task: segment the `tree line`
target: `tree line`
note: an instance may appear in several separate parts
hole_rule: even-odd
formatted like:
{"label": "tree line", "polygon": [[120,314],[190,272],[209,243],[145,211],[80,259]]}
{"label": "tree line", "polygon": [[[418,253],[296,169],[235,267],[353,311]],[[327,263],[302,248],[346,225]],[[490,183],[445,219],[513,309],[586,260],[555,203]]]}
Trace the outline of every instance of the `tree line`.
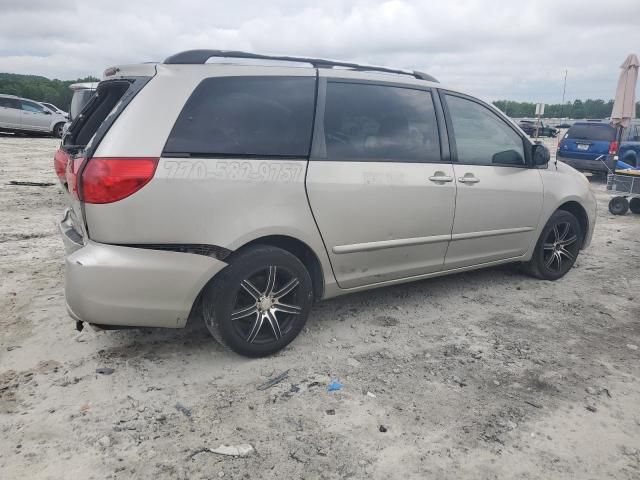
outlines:
{"label": "tree line", "polygon": [[[10,94],[45,102],[51,103],[64,110],[68,110],[72,95],[69,85],[79,82],[97,82],[97,78],[91,76],[74,80],[61,80],[55,79],[51,80],[42,76],[0,73],[0,93]],[[544,118],[605,118],[610,116],[613,105],[613,100],[606,101],[598,99],[588,99],[584,101],[578,99],[564,104],[546,104]],[[499,100],[492,103],[511,117],[519,118],[526,117],[535,117],[535,103],[527,102],[518,102],[507,100]],[[636,117],[640,117],[640,101],[636,105]]]}
{"label": "tree line", "polygon": [[100,80],[91,76],[75,80],[61,80],[55,79],[51,80],[41,76],[4,73],[0,73],[0,93],[14,95],[38,101],[48,102],[53,104],[64,110],[68,111],[73,92],[69,88],[70,84],[81,82],[95,82]]}
{"label": "tree line", "polygon": [[[588,119],[603,119],[611,116],[613,105],[613,100],[606,101],[598,99],[588,99],[584,101],[578,99],[564,104],[546,104],[543,118],[561,118],[565,117],[577,119],[587,118]],[[535,103],[525,102],[518,102],[506,100],[499,100],[492,103],[509,116],[514,118],[531,117],[535,117]],[[636,105],[636,117],[640,117],[640,101]]]}

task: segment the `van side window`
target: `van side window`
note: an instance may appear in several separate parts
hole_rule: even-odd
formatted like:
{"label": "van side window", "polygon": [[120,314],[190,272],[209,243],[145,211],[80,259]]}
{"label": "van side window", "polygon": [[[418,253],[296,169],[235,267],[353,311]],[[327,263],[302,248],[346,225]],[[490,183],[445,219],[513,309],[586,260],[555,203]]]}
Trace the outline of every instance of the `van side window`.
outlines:
{"label": "van side window", "polygon": [[330,81],[327,86],[324,121],[324,136],[327,160],[360,161],[425,162],[441,162],[439,138],[433,100],[430,92],[416,89],[359,83],[334,82]]}
{"label": "van side window", "polygon": [[251,77],[218,77],[205,79],[196,88],[184,106],[170,134],[164,149],[165,153],[211,156],[307,157],[309,153],[314,111],[316,78],[312,77],[255,76]]}
{"label": "van side window", "polygon": [[493,112],[476,102],[452,95],[446,95],[446,100],[452,123],[458,162],[462,164],[521,166],[525,165],[525,157],[522,137]]}
{"label": "van side window", "polygon": [[0,97],[0,107],[16,109],[20,109],[20,105],[18,101],[16,99],[4,97]]}

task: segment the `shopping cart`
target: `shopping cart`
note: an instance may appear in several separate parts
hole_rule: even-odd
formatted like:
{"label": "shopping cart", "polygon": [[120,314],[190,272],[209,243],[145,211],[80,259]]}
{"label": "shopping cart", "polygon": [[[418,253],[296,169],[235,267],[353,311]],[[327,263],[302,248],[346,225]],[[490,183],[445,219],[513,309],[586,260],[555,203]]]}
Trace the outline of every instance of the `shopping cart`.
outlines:
{"label": "shopping cart", "polygon": [[608,172],[606,189],[612,197],[608,207],[610,212],[614,215],[625,215],[629,209],[635,214],[640,214],[640,169],[627,169],[623,170],[617,169],[614,160],[613,164],[602,160],[604,155],[598,158],[607,168]]}

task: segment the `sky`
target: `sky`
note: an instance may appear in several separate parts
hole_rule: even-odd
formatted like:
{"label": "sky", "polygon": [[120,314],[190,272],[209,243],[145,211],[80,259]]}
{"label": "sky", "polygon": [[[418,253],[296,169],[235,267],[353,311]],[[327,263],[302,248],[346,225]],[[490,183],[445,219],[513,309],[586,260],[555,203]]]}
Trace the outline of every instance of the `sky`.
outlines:
{"label": "sky", "polygon": [[204,0],[0,0],[0,72],[44,75],[49,78],[72,79],[92,75],[100,77],[105,68],[112,65],[163,60],[172,53],[195,48],[229,49],[265,53],[320,57],[425,71],[438,78],[440,82],[490,100],[504,99],[552,103],[561,102],[564,75],[567,70],[566,99],[613,98],[620,67],[628,53],[640,54],[640,0],[450,0],[446,1],[394,0],[246,0],[228,1]]}

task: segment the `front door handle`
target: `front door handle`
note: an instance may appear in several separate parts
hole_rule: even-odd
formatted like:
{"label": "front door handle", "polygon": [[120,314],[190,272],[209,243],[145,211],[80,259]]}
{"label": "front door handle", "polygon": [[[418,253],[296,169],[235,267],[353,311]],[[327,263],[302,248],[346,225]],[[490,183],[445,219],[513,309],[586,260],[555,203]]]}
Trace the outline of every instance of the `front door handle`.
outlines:
{"label": "front door handle", "polygon": [[464,177],[460,177],[459,176],[458,181],[462,183],[467,183],[472,184],[480,182],[480,180],[476,177],[471,174],[472,175],[465,175]]}
{"label": "front door handle", "polygon": [[436,171],[433,176],[428,177],[429,180],[436,183],[444,182],[451,182],[453,181],[453,177],[449,176],[447,176],[444,172],[440,171]]}

